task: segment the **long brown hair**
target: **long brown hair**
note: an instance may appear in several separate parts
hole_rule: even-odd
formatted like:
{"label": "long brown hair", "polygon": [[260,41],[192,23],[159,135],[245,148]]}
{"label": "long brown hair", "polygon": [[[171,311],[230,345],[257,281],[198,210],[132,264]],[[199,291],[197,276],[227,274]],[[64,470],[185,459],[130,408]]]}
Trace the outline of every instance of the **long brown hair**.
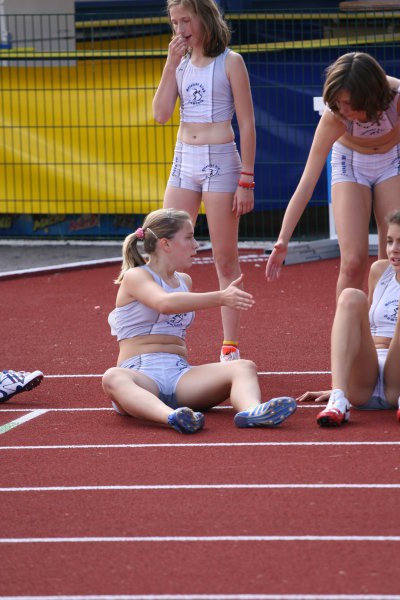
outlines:
{"label": "long brown hair", "polygon": [[[231,36],[231,32],[220,11],[218,6],[214,0],[167,0],[167,12],[169,17],[171,8],[176,6],[180,6],[198,17],[201,21],[203,33],[203,51],[205,56],[214,57],[224,52],[230,41]],[[170,20],[171,28],[174,29]]]}
{"label": "long brown hair", "polygon": [[[125,238],[122,249],[123,260],[120,273],[115,283],[120,284],[127,270],[147,263],[144,254],[150,255],[156,251],[158,240],[162,238],[172,239],[177,232],[181,230],[184,225],[187,221],[191,221],[190,216],[186,211],[172,209],[158,209],[148,214],[144,221],[142,226]],[[143,242],[143,253],[138,247],[138,242]]]}

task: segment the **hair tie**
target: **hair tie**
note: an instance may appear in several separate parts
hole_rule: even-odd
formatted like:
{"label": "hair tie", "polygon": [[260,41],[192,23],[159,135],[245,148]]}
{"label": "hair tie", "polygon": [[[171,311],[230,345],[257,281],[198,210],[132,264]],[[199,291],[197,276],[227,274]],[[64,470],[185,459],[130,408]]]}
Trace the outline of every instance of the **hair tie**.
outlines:
{"label": "hair tie", "polygon": [[144,239],[144,232],[143,228],[139,227],[134,233],[137,239],[142,240]]}

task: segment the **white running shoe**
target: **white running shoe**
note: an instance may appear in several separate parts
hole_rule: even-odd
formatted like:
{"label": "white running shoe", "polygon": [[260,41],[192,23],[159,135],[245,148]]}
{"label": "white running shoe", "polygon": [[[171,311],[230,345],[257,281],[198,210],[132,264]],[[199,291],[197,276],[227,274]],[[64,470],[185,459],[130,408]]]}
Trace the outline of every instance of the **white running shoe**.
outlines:
{"label": "white running shoe", "polygon": [[240,359],[240,355],[238,347],[227,345],[226,346],[222,346],[221,351],[220,358],[220,362],[227,362]]}
{"label": "white running shoe", "polygon": [[19,393],[30,390],[39,385],[43,379],[43,373],[37,370],[33,372],[29,372],[21,371],[17,372],[12,370],[5,370],[0,373],[0,403],[8,401],[10,398]]}
{"label": "white running shoe", "polygon": [[340,389],[336,389],[331,392],[326,408],[317,415],[317,423],[321,426],[326,427],[339,426],[349,420],[350,414],[350,404],[348,400]]}

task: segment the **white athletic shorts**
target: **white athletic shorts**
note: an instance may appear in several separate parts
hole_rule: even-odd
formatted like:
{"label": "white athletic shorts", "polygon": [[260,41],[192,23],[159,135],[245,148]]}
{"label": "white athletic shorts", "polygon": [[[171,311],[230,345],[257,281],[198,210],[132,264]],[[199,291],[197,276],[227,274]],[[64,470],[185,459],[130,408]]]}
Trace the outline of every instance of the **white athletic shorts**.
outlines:
{"label": "white athletic shorts", "polygon": [[396,407],[390,404],[386,398],[384,387],[384,382],[383,375],[384,367],[386,360],[388,349],[377,349],[377,353],[378,361],[379,368],[378,377],[375,388],[370,398],[364,405],[353,407],[358,409],[365,410],[394,409]]}
{"label": "white athletic shorts", "polygon": [[348,148],[338,142],[334,142],[332,149],[331,159],[332,173],[331,184],[346,182],[354,182],[371,188],[375,185],[380,183],[392,177],[400,175],[400,144],[394,147],[386,153],[382,154],[363,154]]}
{"label": "white athletic shorts", "polygon": [[192,145],[184,143],[178,140],[176,144],[170,175],[167,186],[193,190],[199,192],[227,192],[232,193],[236,191],[241,171],[241,160],[235,142],[212,145]]}
{"label": "white athletic shorts", "polygon": [[[120,368],[126,368],[134,370],[144,374],[153,380],[159,388],[159,392],[158,396],[163,403],[174,409],[178,407],[175,393],[178,382],[182,376],[192,368],[185,358],[175,354],[165,353],[149,353],[131,357],[119,365]],[[111,402],[115,411],[121,414],[114,402]]]}

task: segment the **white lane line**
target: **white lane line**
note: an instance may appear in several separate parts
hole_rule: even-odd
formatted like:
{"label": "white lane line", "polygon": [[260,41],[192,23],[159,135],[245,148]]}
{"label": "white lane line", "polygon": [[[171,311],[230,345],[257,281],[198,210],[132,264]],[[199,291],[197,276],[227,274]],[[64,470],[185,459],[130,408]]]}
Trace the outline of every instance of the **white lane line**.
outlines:
{"label": "white lane line", "polygon": [[38,409],[32,411],[27,414],[1,426],[0,427],[0,435],[5,433],[14,428],[28,421],[38,417],[47,412],[47,409]]}
{"label": "white lane line", "polygon": [[88,485],[72,486],[52,486],[22,487],[0,487],[0,493],[5,492],[49,492],[88,491],[152,491],[187,490],[241,490],[262,489],[271,490],[290,489],[311,490],[337,489],[362,490],[366,489],[387,490],[400,489],[400,484],[341,484],[336,484],[187,484],[145,485],[102,485],[92,486]]}
{"label": "white lane line", "polygon": [[400,536],[370,536],[352,535],[340,536],[294,535],[282,536],[278,535],[270,536],[254,536],[227,535],[223,536],[108,536],[68,537],[43,537],[21,538],[0,538],[0,544],[31,544],[36,543],[40,544],[77,543],[159,543],[171,542],[182,543],[192,542],[196,543],[215,542],[321,542],[400,542]]}
{"label": "white lane line", "polygon": [[270,447],[274,446],[281,447],[285,446],[292,447],[304,447],[347,446],[396,446],[400,445],[400,441],[347,441],[338,440],[336,441],[310,442],[232,442],[178,443],[157,443],[127,444],[86,444],[44,445],[8,446],[0,446],[0,451],[7,450],[44,450],[67,449],[100,449],[153,448],[178,448],[211,447],[221,448],[232,447]]}

